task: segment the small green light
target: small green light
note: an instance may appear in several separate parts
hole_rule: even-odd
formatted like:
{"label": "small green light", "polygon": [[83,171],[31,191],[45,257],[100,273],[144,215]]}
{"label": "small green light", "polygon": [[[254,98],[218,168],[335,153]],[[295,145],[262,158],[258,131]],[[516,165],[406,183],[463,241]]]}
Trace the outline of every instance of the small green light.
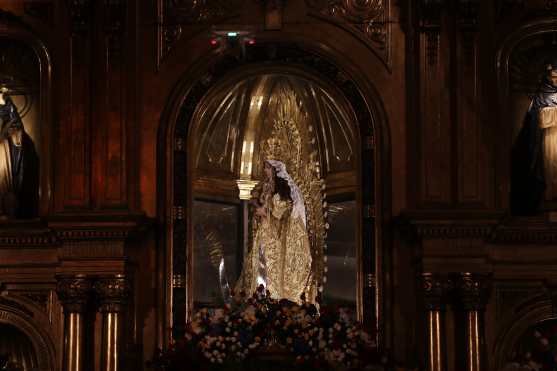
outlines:
{"label": "small green light", "polygon": [[229,37],[235,37],[239,34],[236,32],[228,32],[227,35]]}

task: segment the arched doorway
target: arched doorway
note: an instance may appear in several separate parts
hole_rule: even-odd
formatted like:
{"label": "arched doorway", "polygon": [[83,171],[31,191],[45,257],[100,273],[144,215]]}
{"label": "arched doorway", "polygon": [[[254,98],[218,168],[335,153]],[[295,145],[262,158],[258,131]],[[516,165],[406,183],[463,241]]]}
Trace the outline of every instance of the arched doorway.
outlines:
{"label": "arched doorway", "polygon": [[[227,213],[230,220],[240,220],[241,209],[235,180],[241,177],[247,163],[245,146],[252,146],[249,138],[250,104],[262,104],[257,110],[264,118],[272,105],[273,89],[282,85],[282,91],[291,91],[310,116],[310,121],[320,123],[313,128],[321,130],[325,126],[318,113],[328,112],[335,124],[330,130],[343,130],[339,120],[346,122],[344,129],[353,131],[347,136],[351,149],[346,152],[351,159],[339,174],[351,172],[354,181],[344,189],[338,188],[338,200],[331,194],[326,194],[335,205],[330,210],[354,213],[354,281],[356,285],[355,296],[359,318],[369,327],[378,329],[378,338],[382,336],[387,316],[383,317],[383,307],[389,296],[384,271],[388,258],[383,247],[385,238],[381,226],[388,209],[385,175],[390,171],[385,117],[376,94],[364,81],[354,78],[322,55],[304,50],[292,45],[257,45],[248,59],[221,56],[188,76],[203,76],[195,81],[190,80],[180,83],[163,117],[163,129],[160,134],[161,182],[160,215],[166,231],[164,244],[166,253],[160,256],[165,261],[166,281],[166,314],[172,314],[166,321],[166,328],[172,328],[173,336],[180,337],[187,319],[194,308],[195,300],[195,260],[195,212],[212,208],[218,213]],[[257,177],[262,161],[256,147],[270,138],[257,129],[253,133],[253,151],[251,155],[251,176]],[[315,149],[319,154],[319,167],[327,170],[326,152],[331,150],[324,143],[328,135],[315,136]],[[215,146],[220,152],[210,149],[211,137],[219,140],[229,135],[235,136],[224,145],[228,152],[223,156],[222,145]],[[347,186],[347,177],[337,183]],[[212,125],[223,120],[229,125]],[[235,263],[227,261],[227,266],[234,267]],[[230,228],[237,231],[241,229],[238,225]],[[212,263],[206,254],[206,265]],[[331,177],[326,188],[334,183]],[[256,96],[264,96],[259,103]],[[239,236],[233,236],[232,240],[240,240]],[[219,181],[214,180],[220,171]],[[207,172],[214,174],[207,179]],[[229,253],[228,261],[235,254]]]}

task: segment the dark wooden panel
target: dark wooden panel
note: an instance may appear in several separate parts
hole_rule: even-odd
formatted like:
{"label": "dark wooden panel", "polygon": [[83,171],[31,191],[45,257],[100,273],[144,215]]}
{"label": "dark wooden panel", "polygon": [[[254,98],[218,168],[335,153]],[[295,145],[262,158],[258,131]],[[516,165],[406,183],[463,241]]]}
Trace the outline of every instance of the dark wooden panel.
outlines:
{"label": "dark wooden panel", "polygon": [[119,50],[112,49],[111,44],[116,41],[111,39],[118,36],[113,36],[109,35],[106,39],[106,52],[107,56],[105,93],[106,101],[106,123],[107,127],[106,146],[105,183],[104,194],[105,206],[119,206],[126,203],[126,176],[125,169],[126,153],[125,128],[126,124],[125,117],[125,89],[122,84],[123,76],[123,68]]}
{"label": "dark wooden panel", "polygon": [[487,159],[483,146],[480,113],[480,98],[481,94],[480,87],[478,41],[477,33],[472,31],[462,31],[457,36],[457,74],[456,79],[457,83],[456,96],[457,123],[456,138],[458,145],[458,155],[457,167],[458,179],[456,183],[457,191],[457,200],[459,204],[467,204],[471,206],[479,206],[485,202],[486,192],[486,171],[485,166]]}
{"label": "dark wooden panel", "polygon": [[90,41],[87,34],[73,34],[70,40],[70,59],[67,84],[69,84],[68,109],[63,115],[67,121],[67,131],[61,135],[67,135],[69,147],[67,151],[63,150],[61,154],[66,162],[64,205],[71,208],[78,207],[87,207],[90,200],[89,184],[90,180],[89,128],[90,109],[89,102],[90,76],[90,50],[88,46]]}
{"label": "dark wooden panel", "polygon": [[96,208],[104,209],[125,208],[127,200],[126,171],[126,76],[124,63],[125,59],[124,26],[125,2],[116,0],[96,2],[97,10],[95,14],[102,20],[95,31],[96,38],[94,47],[97,52],[94,57],[96,67],[95,90],[92,99],[94,106],[99,108],[95,113],[95,127],[96,131],[93,136],[95,154],[92,159],[95,177],[93,188],[94,192],[93,196]]}
{"label": "dark wooden panel", "polygon": [[420,97],[416,98],[420,100],[421,121],[420,144],[421,193],[420,200],[423,205],[432,204],[438,205],[450,203],[451,195],[450,185],[451,153],[450,154],[451,134],[450,106],[447,82],[449,81],[448,67],[445,40],[437,31],[429,31],[420,34]]}

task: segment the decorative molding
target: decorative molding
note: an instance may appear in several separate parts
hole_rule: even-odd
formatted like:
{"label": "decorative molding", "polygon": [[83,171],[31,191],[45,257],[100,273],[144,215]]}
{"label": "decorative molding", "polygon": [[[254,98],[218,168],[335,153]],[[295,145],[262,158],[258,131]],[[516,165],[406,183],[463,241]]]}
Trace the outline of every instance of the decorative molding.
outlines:
{"label": "decorative molding", "polygon": [[39,247],[44,248],[57,246],[60,242],[53,231],[40,222],[28,221],[8,221],[6,222],[0,222],[0,247],[15,248],[20,248]]}
{"label": "decorative molding", "polygon": [[59,244],[59,242],[56,237],[53,233],[47,233],[40,235],[35,235],[15,234],[10,236],[0,235],[0,247],[48,247],[55,246]]}
{"label": "decorative molding", "polygon": [[128,279],[123,275],[115,275],[117,276],[101,278],[94,283],[94,289],[99,300],[100,310],[102,312],[120,312],[124,310],[127,303],[130,290]]}
{"label": "decorative molding", "polygon": [[149,226],[149,220],[143,215],[106,215],[100,215],[82,216],[73,215],[54,217],[48,221],[48,227],[53,230],[59,240],[65,243],[69,241],[113,240],[126,240],[144,232]]}
{"label": "decorative molding", "polygon": [[117,240],[70,240],[64,242],[58,252],[59,259],[79,259],[102,258],[110,257],[117,258],[123,257],[125,254],[125,242],[122,240],[115,239]]}
{"label": "decorative molding", "polygon": [[92,287],[90,280],[84,276],[80,275],[74,276],[62,276],[58,277],[57,287],[56,292],[57,290],[58,297],[67,313],[78,312],[84,312],[89,301]]}
{"label": "decorative molding", "polygon": [[32,318],[34,315],[32,311],[30,310],[24,305],[16,301],[10,299],[4,296],[0,296],[0,306],[3,306],[11,308],[23,313]]}
{"label": "decorative molding", "polygon": [[77,230],[70,230],[56,231],[57,236],[60,240],[64,241],[71,240],[97,240],[116,239],[120,240],[125,239],[128,237],[130,231],[121,230],[117,229],[111,230],[89,229],[79,229]]}
{"label": "decorative molding", "polygon": [[401,216],[394,222],[397,227],[406,238],[411,240],[420,239],[447,239],[470,238],[489,239],[498,221],[497,219],[462,219],[447,215],[446,218],[429,216]]}
{"label": "decorative molding", "polygon": [[404,237],[410,240],[421,239],[447,239],[472,238],[483,239],[486,243],[499,244],[557,244],[557,224],[551,222],[543,217],[511,217],[502,213],[458,213],[435,211],[437,212],[407,212],[398,217],[395,221],[395,225]]}
{"label": "decorative molding", "polygon": [[389,69],[391,65],[391,36],[390,13],[390,0],[305,0],[311,14],[333,21],[344,27],[361,35],[363,40],[376,54]]}
{"label": "decorative molding", "polygon": [[183,28],[189,25],[203,25],[207,26],[217,23],[222,20],[236,16],[242,8],[242,0],[224,0],[202,1],[180,0],[157,0],[158,11],[157,44],[157,70],[176,44],[183,36]]}
{"label": "decorative molding", "polygon": [[489,240],[490,243],[511,244],[557,244],[557,230],[556,225],[547,221],[537,218],[516,218],[501,223],[496,226]]}

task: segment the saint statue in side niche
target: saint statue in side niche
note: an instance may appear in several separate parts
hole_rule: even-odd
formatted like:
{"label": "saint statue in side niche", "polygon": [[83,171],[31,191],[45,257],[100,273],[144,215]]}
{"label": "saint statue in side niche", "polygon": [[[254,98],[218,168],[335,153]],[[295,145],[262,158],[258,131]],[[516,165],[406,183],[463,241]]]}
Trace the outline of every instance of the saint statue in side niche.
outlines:
{"label": "saint statue in side niche", "polygon": [[294,302],[299,302],[302,294],[308,296],[312,280],[312,258],[308,234],[306,227],[307,222],[305,205],[302,193],[287,171],[284,163],[277,160],[265,160],[264,165],[264,180],[253,190],[251,202],[256,216],[252,223],[254,233],[253,242],[248,254],[244,259],[243,269],[236,287],[236,291],[242,290],[248,293],[254,292],[259,285],[263,285],[270,293],[271,297],[278,299],[287,299]]}
{"label": "saint statue in side niche", "polygon": [[9,94],[9,89],[5,86],[0,86],[0,215],[0,219],[29,218],[37,216],[38,200],[38,189],[39,161],[33,141],[26,132],[17,108]]}
{"label": "saint statue in side niche", "polygon": [[542,81],[536,93],[531,98],[531,103],[525,117],[523,126],[514,145],[512,154],[511,189],[511,208],[514,214],[521,215],[531,215],[536,213],[544,199],[548,201],[557,200],[557,68],[550,64],[546,68]]}

